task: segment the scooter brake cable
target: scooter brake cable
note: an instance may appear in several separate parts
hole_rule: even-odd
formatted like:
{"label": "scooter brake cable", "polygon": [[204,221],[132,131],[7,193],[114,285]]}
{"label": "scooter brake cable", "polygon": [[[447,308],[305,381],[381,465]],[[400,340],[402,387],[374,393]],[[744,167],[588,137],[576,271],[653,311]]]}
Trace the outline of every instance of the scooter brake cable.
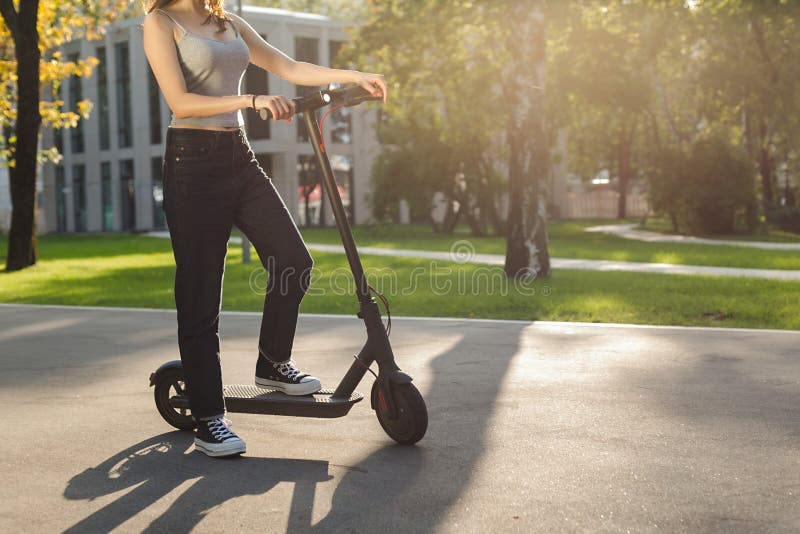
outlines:
{"label": "scooter brake cable", "polygon": [[319,127],[320,139],[324,139],[323,129],[323,124],[327,116],[332,112],[345,106],[344,104],[340,104],[342,105],[335,106],[328,109],[323,115],[319,123]]}
{"label": "scooter brake cable", "polygon": [[353,356],[355,360],[359,362],[361,366],[366,368],[366,370],[370,372],[377,380],[378,376],[371,368],[371,367],[365,365],[363,361],[359,359],[357,354],[354,354]]}
{"label": "scooter brake cable", "polygon": [[391,315],[388,300],[383,294],[378,291],[372,286],[369,284],[367,284],[368,288],[373,292],[376,293],[383,303],[386,309],[387,315],[387,324],[386,328],[387,338],[390,334],[391,328]]}

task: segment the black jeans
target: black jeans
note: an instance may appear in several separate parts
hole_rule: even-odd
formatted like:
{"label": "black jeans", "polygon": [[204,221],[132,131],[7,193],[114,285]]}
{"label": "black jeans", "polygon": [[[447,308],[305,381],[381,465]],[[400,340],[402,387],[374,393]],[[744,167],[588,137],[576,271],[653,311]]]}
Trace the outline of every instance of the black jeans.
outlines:
{"label": "black jeans", "polygon": [[287,361],[291,356],[300,302],[308,289],[313,260],[287,208],[270,178],[258,163],[242,128],[228,131],[181,128],[167,128],[164,166],[164,208],[176,264],[174,294],[177,313],[179,349],[193,416],[197,419],[207,419],[225,414],[220,362],[219,323],[227,244],[234,224],[249,238],[268,274],[258,346],[259,352],[274,362]]}

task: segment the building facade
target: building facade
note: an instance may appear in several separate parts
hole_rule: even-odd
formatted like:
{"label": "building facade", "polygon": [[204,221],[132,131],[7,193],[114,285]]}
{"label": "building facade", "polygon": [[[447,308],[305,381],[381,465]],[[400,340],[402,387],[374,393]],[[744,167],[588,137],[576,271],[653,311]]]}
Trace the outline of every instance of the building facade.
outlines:
{"label": "building facade", "polygon": [[[75,103],[87,97],[95,104],[90,117],[74,128],[63,130],[45,129],[43,146],[56,146],[65,157],[60,164],[46,163],[42,170],[43,216],[38,229],[51,232],[140,231],[166,229],[162,205],[162,168],[166,131],[172,115],[151,71],[143,49],[142,16],[122,21],[110,27],[101,41],[75,41],[62,46],[63,56],[74,58],[96,57],[101,61],[90,78],[71,78],[61,85],[62,97],[69,109],[75,109]],[[253,110],[244,110],[248,139],[262,167],[269,174],[298,225],[334,225],[334,218],[320,182],[321,178],[303,120],[298,117],[290,123],[261,120]],[[371,163],[378,150],[373,128],[380,110],[370,103],[353,108],[344,108],[329,114],[324,123],[325,141],[348,215],[353,225],[369,222],[371,214],[367,203]],[[319,15],[245,5],[242,16],[272,45],[297,60],[332,67],[339,49],[348,38],[344,23]],[[251,64],[242,82],[241,93],[299,96],[319,88],[297,86]]]}

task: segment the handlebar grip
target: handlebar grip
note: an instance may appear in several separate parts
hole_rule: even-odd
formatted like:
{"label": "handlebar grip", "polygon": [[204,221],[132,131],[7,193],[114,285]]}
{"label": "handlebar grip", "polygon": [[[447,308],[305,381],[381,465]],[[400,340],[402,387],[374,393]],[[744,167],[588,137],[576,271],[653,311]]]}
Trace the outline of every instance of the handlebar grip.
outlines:
{"label": "handlebar grip", "polygon": [[333,99],[334,103],[341,103],[347,106],[353,106],[365,101],[383,101],[383,96],[372,96],[371,92],[359,85],[353,86],[337,90],[332,92]]}
{"label": "handlebar grip", "polygon": [[[330,104],[339,104],[347,107],[354,106],[366,101],[383,101],[383,96],[372,96],[371,92],[359,85],[331,90],[320,90],[305,96],[296,97],[291,100],[295,106],[295,114],[301,113],[307,110],[315,110]],[[273,118],[272,112],[267,108],[260,108],[259,112],[261,119],[265,120]]]}
{"label": "handlebar grip", "polygon": [[[272,119],[273,115],[270,109],[266,108],[262,108],[258,110],[261,119],[264,120]],[[295,114],[301,112],[299,108],[304,97],[296,97],[291,100],[295,105]]]}
{"label": "handlebar grip", "polygon": [[[299,96],[291,99],[295,106],[295,114],[299,114],[309,109],[316,109],[330,103],[330,98],[322,91],[318,91],[305,96]],[[273,118],[272,112],[267,108],[261,108],[259,111],[260,117],[264,120]]]}

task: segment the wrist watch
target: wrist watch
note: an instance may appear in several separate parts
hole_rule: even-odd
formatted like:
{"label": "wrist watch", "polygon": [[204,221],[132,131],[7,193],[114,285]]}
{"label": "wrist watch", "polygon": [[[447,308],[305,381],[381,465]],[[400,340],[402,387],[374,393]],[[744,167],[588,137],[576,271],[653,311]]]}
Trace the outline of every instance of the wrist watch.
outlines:
{"label": "wrist watch", "polygon": [[256,103],[255,105],[256,97],[258,95],[253,94],[252,97],[252,109],[256,110]]}

